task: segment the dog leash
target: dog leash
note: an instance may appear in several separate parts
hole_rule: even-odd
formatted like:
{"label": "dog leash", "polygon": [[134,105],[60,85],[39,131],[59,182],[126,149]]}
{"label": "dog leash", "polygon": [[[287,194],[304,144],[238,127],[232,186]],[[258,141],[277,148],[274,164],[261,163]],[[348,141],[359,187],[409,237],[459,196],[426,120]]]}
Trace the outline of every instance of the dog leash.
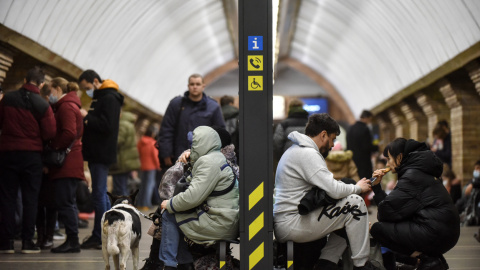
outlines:
{"label": "dog leash", "polygon": [[[150,217],[142,213],[139,209],[135,208],[140,215],[147,219],[151,221],[152,221],[154,220]],[[152,212],[151,214],[153,214]]]}

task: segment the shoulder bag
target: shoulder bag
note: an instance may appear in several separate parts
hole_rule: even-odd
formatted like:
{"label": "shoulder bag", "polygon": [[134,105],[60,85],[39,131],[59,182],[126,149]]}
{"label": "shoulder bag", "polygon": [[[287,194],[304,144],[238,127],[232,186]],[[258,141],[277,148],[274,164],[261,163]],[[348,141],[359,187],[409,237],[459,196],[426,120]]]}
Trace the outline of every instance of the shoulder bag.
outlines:
{"label": "shoulder bag", "polygon": [[69,146],[69,147],[64,150],[55,150],[51,148],[47,145],[44,150],[42,154],[42,161],[44,166],[49,167],[55,167],[59,168],[62,167],[65,161],[67,155],[71,150],[72,147],[75,142],[79,137],[78,134],[75,138]]}

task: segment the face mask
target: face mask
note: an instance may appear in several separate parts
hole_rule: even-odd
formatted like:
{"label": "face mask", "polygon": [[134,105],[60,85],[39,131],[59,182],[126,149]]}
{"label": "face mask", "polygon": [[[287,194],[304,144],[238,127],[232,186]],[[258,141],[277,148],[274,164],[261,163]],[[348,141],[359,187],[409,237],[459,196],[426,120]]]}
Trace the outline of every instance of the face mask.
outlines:
{"label": "face mask", "polygon": [[55,104],[58,100],[58,99],[55,95],[51,94],[49,96],[49,103],[51,104]]}
{"label": "face mask", "polygon": [[480,171],[476,170],[474,170],[473,173],[473,178],[480,178]]}
{"label": "face mask", "polygon": [[95,89],[88,89],[90,90],[86,90],[86,94],[90,97],[93,98],[94,90]]}
{"label": "face mask", "polygon": [[443,185],[446,186],[447,186],[448,182],[447,180],[443,180]]}

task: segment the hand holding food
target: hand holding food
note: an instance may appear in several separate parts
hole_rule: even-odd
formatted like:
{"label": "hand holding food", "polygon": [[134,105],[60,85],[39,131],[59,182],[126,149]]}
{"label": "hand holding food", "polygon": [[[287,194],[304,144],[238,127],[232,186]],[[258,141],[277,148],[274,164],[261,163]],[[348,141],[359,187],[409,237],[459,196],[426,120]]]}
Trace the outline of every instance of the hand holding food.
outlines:
{"label": "hand holding food", "polygon": [[388,167],[384,169],[375,170],[372,175],[371,182],[372,186],[377,184],[380,183],[384,175],[390,171],[392,169]]}

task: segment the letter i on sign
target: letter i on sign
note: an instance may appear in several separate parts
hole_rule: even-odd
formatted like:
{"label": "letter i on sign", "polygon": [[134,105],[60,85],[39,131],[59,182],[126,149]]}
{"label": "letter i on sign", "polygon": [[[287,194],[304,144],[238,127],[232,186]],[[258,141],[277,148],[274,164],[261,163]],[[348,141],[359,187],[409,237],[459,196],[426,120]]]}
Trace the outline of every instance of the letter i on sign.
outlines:
{"label": "letter i on sign", "polygon": [[253,43],[254,44],[253,49],[259,49],[258,45],[257,44],[257,39],[255,36]]}
{"label": "letter i on sign", "polygon": [[263,49],[263,36],[248,36],[248,50],[251,51],[262,51]]}

